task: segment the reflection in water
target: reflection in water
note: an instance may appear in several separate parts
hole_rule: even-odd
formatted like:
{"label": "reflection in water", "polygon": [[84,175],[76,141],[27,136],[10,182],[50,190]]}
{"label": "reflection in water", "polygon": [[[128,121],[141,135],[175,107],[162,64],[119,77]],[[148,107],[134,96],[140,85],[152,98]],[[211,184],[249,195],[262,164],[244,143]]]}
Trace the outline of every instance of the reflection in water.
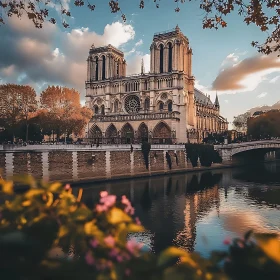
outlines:
{"label": "reflection in water", "polygon": [[137,215],[148,232],[137,235],[137,239],[145,244],[154,251],[159,251],[171,245],[175,245],[190,251],[198,251],[206,255],[213,249],[224,249],[223,238],[232,237],[243,234],[246,230],[280,232],[279,210],[280,206],[280,164],[272,163],[272,167],[267,164],[258,166],[219,170],[205,172],[163,176],[141,179],[119,181],[91,187],[85,187],[83,200],[92,208],[98,199],[100,190],[106,190],[119,196],[126,195],[133,203]]}

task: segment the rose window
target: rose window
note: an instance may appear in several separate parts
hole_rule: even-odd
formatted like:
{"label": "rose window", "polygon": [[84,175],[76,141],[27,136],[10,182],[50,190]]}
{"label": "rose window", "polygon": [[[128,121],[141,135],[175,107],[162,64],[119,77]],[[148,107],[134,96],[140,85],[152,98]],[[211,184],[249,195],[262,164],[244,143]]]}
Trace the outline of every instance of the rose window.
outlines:
{"label": "rose window", "polygon": [[134,95],[130,96],[128,96],[125,100],[125,109],[127,113],[135,113],[139,112],[140,108],[140,101],[138,97]]}

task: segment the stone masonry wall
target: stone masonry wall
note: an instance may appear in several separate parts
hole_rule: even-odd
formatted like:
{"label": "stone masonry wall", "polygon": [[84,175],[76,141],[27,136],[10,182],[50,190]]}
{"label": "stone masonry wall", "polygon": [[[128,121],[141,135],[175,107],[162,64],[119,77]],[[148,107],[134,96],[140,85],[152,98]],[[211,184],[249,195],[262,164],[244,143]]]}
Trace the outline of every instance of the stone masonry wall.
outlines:
{"label": "stone masonry wall", "polygon": [[6,176],[5,171],[5,155],[4,153],[0,153],[0,174],[3,178],[4,177]]}
{"label": "stone masonry wall", "polygon": [[68,152],[63,151],[59,152],[49,152],[49,173],[50,179],[51,181],[56,180],[68,180],[72,179],[73,175],[72,162],[72,152]]}
{"label": "stone masonry wall", "polygon": [[111,171],[111,175],[113,176],[118,175],[129,175],[130,177],[131,171],[130,152],[131,151],[113,151],[111,152],[110,153]]}

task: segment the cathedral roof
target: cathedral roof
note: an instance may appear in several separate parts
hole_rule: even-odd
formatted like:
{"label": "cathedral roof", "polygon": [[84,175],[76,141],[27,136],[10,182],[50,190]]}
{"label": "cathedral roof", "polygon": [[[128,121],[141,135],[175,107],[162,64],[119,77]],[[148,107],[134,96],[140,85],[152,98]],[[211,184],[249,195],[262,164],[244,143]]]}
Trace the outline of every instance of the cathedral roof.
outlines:
{"label": "cathedral roof", "polygon": [[213,105],[213,104],[209,97],[204,94],[204,93],[199,90],[195,88],[194,89],[194,95],[195,101],[196,101],[201,104],[206,105]]}

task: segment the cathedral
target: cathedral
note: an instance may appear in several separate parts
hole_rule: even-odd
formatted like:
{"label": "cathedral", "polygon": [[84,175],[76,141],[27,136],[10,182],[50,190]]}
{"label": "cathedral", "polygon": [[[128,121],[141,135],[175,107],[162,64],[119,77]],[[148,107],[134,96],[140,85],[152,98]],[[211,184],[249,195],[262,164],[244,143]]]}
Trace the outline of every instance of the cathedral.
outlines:
{"label": "cathedral", "polygon": [[142,61],[141,74],[126,76],[126,62],[124,58],[124,53],[111,45],[100,47],[91,46],[87,62],[86,101],[86,106],[93,110],[93,116],[87,126],[86,137],[90,143],[119,144],[139,143],[146,141],[155,144],[166,144],[191,142],[195,143],[200,142],[210,133],[220,133],[228,129],[227,120],[220,115],[220,108],[218,96],[213,104],[208,96],[194,87],[195,78],[192,73],[192,51],[187,37],[181,31],[177,25],[173,30],[154,34],[153,41],[150,47],[150,73],[145,73]]}

